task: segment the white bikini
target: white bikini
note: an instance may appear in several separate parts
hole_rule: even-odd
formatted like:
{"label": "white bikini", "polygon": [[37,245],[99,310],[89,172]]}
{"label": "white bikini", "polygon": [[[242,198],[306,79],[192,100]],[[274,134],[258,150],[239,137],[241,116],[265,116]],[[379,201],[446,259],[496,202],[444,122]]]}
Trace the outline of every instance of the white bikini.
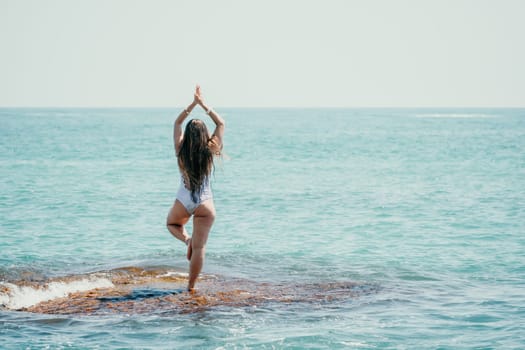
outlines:
{"label": "white bikini", "polygon": [[181,183],[177,194],[176,199],[180,201],[183,206],[185,207],[189,214],[192,214],[199,205],[206,200],[213,198],[210,184],[209,177],[206,177],[201,187],[200,193],[196,193],[198,197],[198,201],[194,202],[191,195],[191,191],[185,187],[184,179],[181,175]]}

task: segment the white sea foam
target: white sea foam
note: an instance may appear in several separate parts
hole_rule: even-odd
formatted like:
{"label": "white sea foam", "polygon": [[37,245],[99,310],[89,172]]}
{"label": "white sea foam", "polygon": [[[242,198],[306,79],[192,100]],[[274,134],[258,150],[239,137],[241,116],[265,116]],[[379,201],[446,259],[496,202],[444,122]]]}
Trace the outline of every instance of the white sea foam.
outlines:
{"label": "white sea foam", "polygon": [[44,301],[48,301],[58,298],[65,297],[70,293],[86,291],[98,288],[106,288],[115,286],[110,280],[105,278],[85,278],[77,280],[69,281],[65,282],[55,281],[39,287],[25,286],[19,286],[15,284],[4,282],[0,284],[0,289],[7,289],[4,291],[0,291],[0,305],[14,310],[32,306]]}
{"label": "white sea foam", "polygon": [[184,272],[181,272],[169,271],[164,274],[156,276],[161,278],[164,277],[189,277],[189,274]]}
{"label": "white sea foam", "polygon": [[471,113],[427,113],[425,114],[417,114],[416,117],[421,118],[492,118],[496,116],[494,115],[489,114]]}

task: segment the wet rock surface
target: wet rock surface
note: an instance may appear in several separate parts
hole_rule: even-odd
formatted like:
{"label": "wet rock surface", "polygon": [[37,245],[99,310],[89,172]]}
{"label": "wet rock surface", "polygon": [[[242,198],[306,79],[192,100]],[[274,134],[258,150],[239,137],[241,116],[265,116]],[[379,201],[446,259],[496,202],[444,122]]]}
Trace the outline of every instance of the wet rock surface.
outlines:
{"label": "wet rock surface", "polygon": [[[221,276],[203,275],[197,283],[198,289],[191,293],[186,290],[187,274],[165,267],[137,267],[133,266],[83,275],[78,275],[49,280],[47,284],[58,281],[66,285],[70,281],[82,278],[108,278],[113,286],[83,291],[70,292],[66,296],[40,302],[34,305],[20,309],[21,311],[51,314],[81,314],[92,315],[115,314],[169,314],[198,312],[216,307],[255,307],[275,303],[287,304],[296,303],[331,304],[347,301],[368,294],[377,293],[378,286],[352,282],[312,283],[307,284],[285,283],[263,283],[242,279]],[[15,284],[29,286],[36,289],[47,287],[42,282],[20,281]]]}

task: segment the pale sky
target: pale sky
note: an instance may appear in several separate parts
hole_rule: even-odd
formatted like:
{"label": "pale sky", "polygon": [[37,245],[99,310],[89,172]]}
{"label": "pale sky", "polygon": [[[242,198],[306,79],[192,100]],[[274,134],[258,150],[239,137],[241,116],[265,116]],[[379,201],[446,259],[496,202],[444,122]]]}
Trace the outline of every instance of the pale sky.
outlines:
{"label": "pale sky", "polygon": [[217,107],[510,107],[525,106],[525,1],[515,0],[450,0],[361,0],[190,0],[186,1],[74,0],[0,0],[0,106],[131,107],[184,106],[191,102],[194,85],[200,83],[208,103]]}

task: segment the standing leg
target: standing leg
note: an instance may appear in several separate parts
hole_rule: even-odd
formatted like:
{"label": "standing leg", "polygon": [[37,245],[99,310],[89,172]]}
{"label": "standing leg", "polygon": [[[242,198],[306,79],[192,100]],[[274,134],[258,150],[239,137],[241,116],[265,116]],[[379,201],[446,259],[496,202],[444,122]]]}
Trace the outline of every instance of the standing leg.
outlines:
{"label": "standing leg", "polygon": [[209,233],[215,218],[215,210],[213,200],[211,199],[201,203],[201,205],[194,211],[193,228],[193,233],[191,241],[192,249],[192,253],[190,263],[188,290],[193,291],[195,283],[203,267],[205,254],[205,248]]}

